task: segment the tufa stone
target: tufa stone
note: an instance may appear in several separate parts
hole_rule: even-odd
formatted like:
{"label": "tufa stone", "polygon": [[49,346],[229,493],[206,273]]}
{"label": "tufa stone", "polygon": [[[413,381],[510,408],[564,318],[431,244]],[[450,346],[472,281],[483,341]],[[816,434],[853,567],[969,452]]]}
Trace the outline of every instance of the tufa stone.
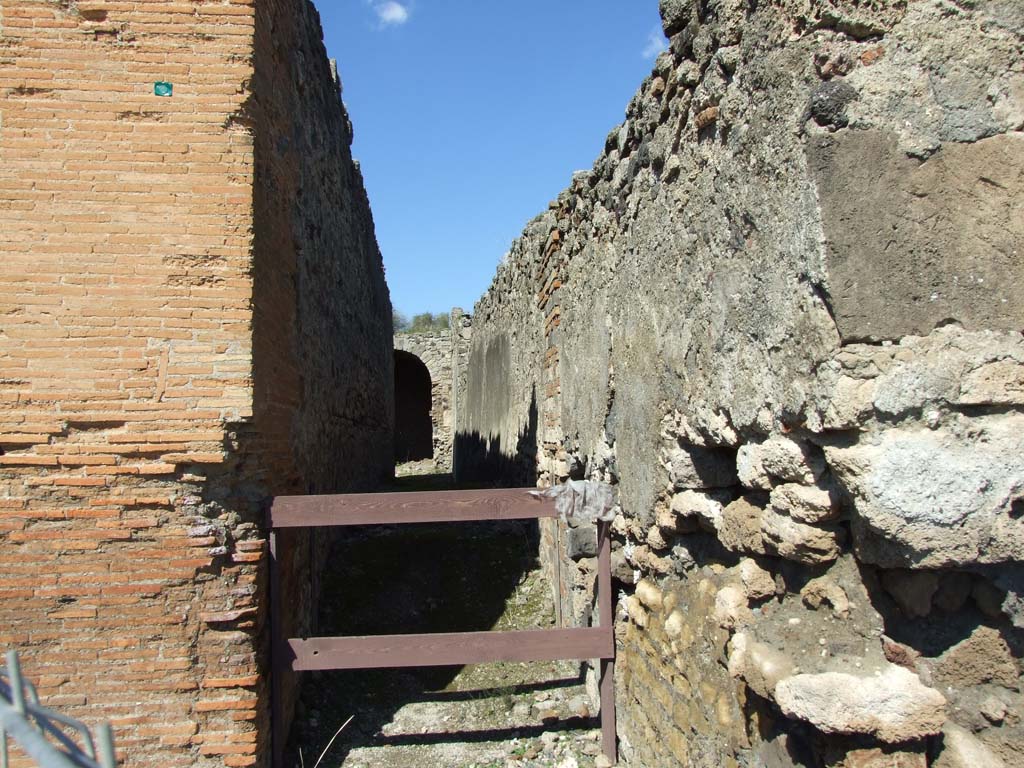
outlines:
{"label": "tufa stone", "polygon": [[896,641],[884,635],[881,637],[883,653],[887,661],[891,663],[909,670],[913,672],[917,672],[917,661],[920,657],[920,653],[911,647]]}
{"label": "tufa stone", "polygon": [[756,503],[759,499],[751,494],[734,501],[724,508],[718,530],[720,541],[728,550],[758,554],[767,554],[761,534],[761,519],[764,509]]}
{"label": "tufa stone", "polygon": [[838,511],[834,509],[830,493],[826,490],[818,487],[788,483],[775,487],[771,492],[770,505],[773,510],[804,523],[813,524],[830,521],[838,517]]}
{"label": "tufa stone", "polygon": [[753,640],[745,632],[738,632],[732,638],[729,646],[728,669],[731,676],[742,679],[756,693],[766,699],[774,699],[775,686],[781,680],[792,676],[795,666],[792,660],[785,654],[775,649]]}
{"label": "tufa stone", "polygon": [[1020,671],[1009,646],[998,630],[987,626],[979,626],[967,638],[948,649],[938,660],[935,669],[935,676],[945,684],[964,687],[993,683],[1012,689],[1017,688]]}
{"label": "tufa stone", "polygon": [[840,535],[839,530],[808,525],[768,509],[763,514],[761,520],[761,531],[767,550],[784,558],[811,565],[831,562],[837,559],[840,553]]}
{"label": "tufa stone", "polygon": [[923,748],[915,750],[909,745],[901,745],[897,748],[889,747],[880,747],[853,749],[846,753],[839,762],[828,764],[833,768],[927,768],[927,756]]}
{"label": "tufa stone", "polygon": [[659,0],[659,10],[662,21],[662,27],[665,34],[671,36],[682,30],[690,21],[694,14],[694,0]]}
{"label": "tufa stone", "polygon": [[946,699],[937,691],[923,685],[917,675],[898,666],[889,666],[883,673],[865,677],[837,672],[814,674],[799,674],[780,681],[775,688],[775,700],[786,715],[810,723],[823,732],[831,734],[860,734],[871,735],[886,743],[895,743],[922,738],[940,732],[945,720]]}
{"label": "tufa stone", "polygon": [[642,579],[636,586],[635,595],[644,606],[652,610],[660,610],[663,604],[663,593],[654,583],[647,579]]}
{"label": "tufa stone", "polygon": [[951,613],[958,611],[965,605],[971,594],[973,586],[973,580],[970,574],[962,572],[953,572],[942,575],[937,591],[933,598],[933,605],[943,611]]}
{"label": "tufa stone", "polygon": [[665,623],[665,632],[671,638],[676,638],[681,637],[685,623],[685,616],[680,610],[676,609],[671,612]]}
{"label": "tufa stone", "polygon": [[977,738],[968,731],[949,721],[942,730],[942,748],[937,758],[933,763],[933,768],[1005,768],[1005,762]]}
{"label": "tufa stone", "polygon": [[882,573],[882,584],[887,593],[893,598],[903,613],[909,618],[918,618],[926,616],[931,612],[932,598],[938,589],[939,577],[935,572],[923,571],[891,570]]}
{"label": "tufa stone", "polygon": [[846,618],[849,614],[850,605],[846,592],[836,582],[826,576],[810,580],[800,592],[803,602],[815,610],[825,603],[830,605],[835,615],[841,618]]}
{"label": "tufa stone", "polygon": [[684,520],[698,519],[717,531],[721,522],[723,506],[719,501],[704,493],[692,490],[685,490],[673,496],[670,503],[670,510]]}
{"label": "tufa stone", "polygon": [[990,618],[999,618],[1002,614],[1002,607],[1006,594],[986,579],[979,577],[974,582],[971,595],[979,610]]}
{"label": "tufa stone", "polygon": [[749,443],[740,447],[737,456],[737,472],[740,482],[748,488],[767,490],[780,481],[810,485],[814,484],[824,471],[825,465],[820,456],[814,454],[808,445],[783,436],[775,436],[762,443]]}
{"label": "tufa stone", "polygon": [[774,597],[776,589],[775,580],[769,572],[761,567],[753,560],[745,557],[739,564],[739,571],[741,580],[748,599],[754,601],[763,600]]}
{"label": "tufa stone", "polygon": [[733,629],[752,620],[753,616],[748,606],[745,594],[738,586],[730,585],[718,591],[715,599],[714,618],[721,627],[728,629]]}
{"label": "tufa stone", "polygon": [[590,557],[596,557],[598,548],[597,533],[596,525],[581,525],[577,527],[569,527],[566,541],[567,553],[570,558],[574,560]]}
{"label": "tufa stone", "polygon": [[677,489],[705,489],[726,488],[736,485],[737,481],[734,453],[727,449],[708,448],[688,443],[675,443],[665,450],[665,461],[673,486]]}

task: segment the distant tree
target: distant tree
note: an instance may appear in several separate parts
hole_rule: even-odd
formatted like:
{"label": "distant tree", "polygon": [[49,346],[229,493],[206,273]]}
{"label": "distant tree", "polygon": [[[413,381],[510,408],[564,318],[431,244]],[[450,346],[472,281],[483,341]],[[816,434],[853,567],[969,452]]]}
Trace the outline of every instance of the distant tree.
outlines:
{"label": "distant tree", "polygon": [[433,329],[433,315],[429,312],[413,315],[408,331],[415,333],[427,332]]}
{"label": "distant tree", "polygon": [[398,333],[406,331],[409,326],[409,321],[406,315],[397,310],[393,309],[392,313],[393,325],[393,329],[394,333]]}
{"label": "distant tree", "polygon": [[395,333],[426,333],[447,330],[449,327],[449,315],[446,313],[433,314],[428,312],[413,315],[411,321],[406,321],[403,315],[402,317],[403,323],[400,327],[396,318],[395,322]]}

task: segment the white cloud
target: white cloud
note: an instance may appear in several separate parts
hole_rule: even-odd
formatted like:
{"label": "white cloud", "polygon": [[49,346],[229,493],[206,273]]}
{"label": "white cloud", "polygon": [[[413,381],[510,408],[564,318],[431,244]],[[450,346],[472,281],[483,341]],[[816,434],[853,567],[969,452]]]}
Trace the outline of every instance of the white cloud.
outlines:
{"label": "white cloud", "polygon": [[660,27],[656,27],[649,34],[647,42],[641,53],[642,57],[646,59],[651,59],[655,58],[661,53],[667,49],[667,41]]}
{"label": "white cloud", "polygon": [[387,2],[379,2],[374,4],[374,9],[382,26],[401,25],[407,22],[409,18],[409,8],[401,3],[391,0]]}

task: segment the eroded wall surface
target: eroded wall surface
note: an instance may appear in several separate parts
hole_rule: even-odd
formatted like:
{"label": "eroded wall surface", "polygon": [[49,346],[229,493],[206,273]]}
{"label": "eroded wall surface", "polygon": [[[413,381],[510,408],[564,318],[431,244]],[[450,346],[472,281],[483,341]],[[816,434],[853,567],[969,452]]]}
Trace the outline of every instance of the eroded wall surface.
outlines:
{"label": "eroded wall surface", "polygon": [[[313,6],[301,0],[170,4],[5,0],[0,7],[0,402],[0,646],[17,649],[45,704],[89,721],[112,720],[118,747],[132,766],[263,766],[268,750],[266,551],[265,502],[272,493],[365,489],[390,469],[391,396],[389,303],[364,192],[348,149],[352,135],[324,52]],[[314,594],[305,550],[294,547],[286,568],[293,626],[307,625]],[[172,97],[154,96],[156,81],[173,83]]]}
{"label": "eroded wall surface", "polygon": [[[1024,427],[1024,207],[1024,8],[1014,2],[771,0],[661,1],[670,50],[659,58],[596,162],[529,225],[475,310],[468,377],[455,438],[484,442],[491,470],[537,476],[541,485],[585,477],[616,483],[621,507],[614,526],[621,746],[629,765],[1013,765],[1024,749],[1021,690]],[[566,621],[587,621],[595,569],[592,533],[563,527],[544,530],[544,545]]]}

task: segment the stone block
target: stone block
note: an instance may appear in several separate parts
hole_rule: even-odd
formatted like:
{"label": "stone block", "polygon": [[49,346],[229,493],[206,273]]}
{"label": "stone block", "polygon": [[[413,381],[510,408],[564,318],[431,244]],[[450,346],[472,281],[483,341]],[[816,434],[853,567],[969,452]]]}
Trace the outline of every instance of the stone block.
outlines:
{"label": "stone block", "polygon": [[735,453],[727,449],[712,449],[690,444],[677,444],[666,449],[665,454],[669,475],[675,489],[704,489],[727,488],[737,484]]}
{"label": "stone block", "polygon": [[939,733],[946,718],[946,700],[939,692],[922,684],[917,676],[901,667],[890,666],[876,676],[861,676],[837,672],[813,674],[798,674],[780,681],[775,685],[775,699],[785,715],[808,722],[827,734],[863,734],[873,736],[884,742],[895,743],[918,739]]}
{"label": "stone block", "polygon": [[579,527],[567,527],[566,544],[567,554],[573,561],[597,556],[598,544],[597,529],[595,525],[580,525]]}
{"label": "stone block", "polygon": [[970,329],[1018,329],[1024,326],[1024,261],[1017,252],[1024,235],[1024,220],[1014,202],[1024,194],[1024,136],[1013,134],[994,136],[972,143],[948,143],[922,163],[898,149],[896,134],[881,130],[856,130],[813,139],[807,145],[808,164],[816,183],[826,238],[830,304],[843,341],[896,339],[910,334],[924,335],[940,324],[953,320]]}
{"label": "stone block", "polygon": [[957,423],[936,429],[904,428],[887,430],[874,443],[825,449],[831,469],[854,502],[853,531],[860,557],[888,568],[912,563],[917,567],[935,567],[976,562],[993,563],[1014,559],[1024,547],[1024,529],[1014,523],[1013,503],[1024,494],[1024,456],[1019,439],[1024,432],[1024,415],[1010,414],[975,418],[967,433]]}

